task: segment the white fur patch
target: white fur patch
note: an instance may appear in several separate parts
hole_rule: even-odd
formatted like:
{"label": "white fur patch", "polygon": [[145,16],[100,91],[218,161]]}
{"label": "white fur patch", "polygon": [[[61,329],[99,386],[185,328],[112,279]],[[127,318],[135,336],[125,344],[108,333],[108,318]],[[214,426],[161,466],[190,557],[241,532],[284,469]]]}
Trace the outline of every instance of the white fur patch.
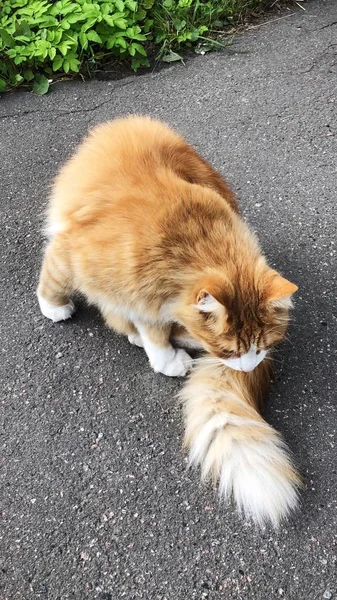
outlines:
{"label": "white fur patch", "polygon": [[50,224],[45,227],[44,232],[45,236],[50,239],[51,238],[58,233],[59,233],[65,229],[64,225],[60,223],[55,222],[55,223]]}
{"label": "white fur patch", "polygon": [[271,300],[269,303],[269,305],[276,308],[287,309],[292,309],[293,307],[293,303],[291,297],[292,296],[285,296],[285,297],[277,299]]}
{"label": "white fur patch", "polygon": [[41,311],[44,316],[49,319],[55,322],[66,320],[72,316],[75,310],[75,306],[71,299],[69,301],[66,305],[60,306],[54,306],[48,303],[42,296],[38,295],[38,299]]}
{"label": "white fur patch", "polygon": [[170,345],[164,348],[156,345],[147,337],[145,328],[137,324],[146,354],[154,371],[162,373],[165,375],[174,377],[185,376],[192,365],[192,359],[184,349],[175,349]]}
{"label": "white fur patch", "polygon": [[[201,428],[197,432],[191,444],[190,457],[191,463],[201,466],[203,478],[218,472],[220,496],[226,500],[233,496],[240,513],[251,519],[257,524],[261,526],[268,522],[272,523],[274,527],[298,505],[298,496],[293,467],[287,453],[284,443],[274,430],[266,423],[233,415],[232,413],[223,412],[209,417]],[[265,431],[265,435],[254,435],[254,429],[258,432]],[[189,420],[194,419],[190,406]],[[234,435],[236,429],[241,432],[238,436]]]}
{"label": "white fur patch", "polygon": [[128,339],[131,344],[139,347],[143,347],[143,342],[141,337],[139,333],[132,333],[128,335]]}
{"label": "white fur patch", "polygon": [[145,315],[140,316],[137,312],[131,309],[127,306],[118,306],[110,303],[101,298],[95,298],[102,312],[110,313],[117,316],[121,317],[130,322],[134,324],[141,320],[146,323],[153,324],[156,322],[154,318],[150,316],[148,317]]}
{"label": "white fur patch", "polygon": [[221,362],[232,369],[240,371],[249,372],[255,369],[258,364],[264,359],[267,353],[267,350],[261,350],[257,355],[257,349],[255,345],[252,345],[248,353],[245,354],[238,358],[221,359]]}

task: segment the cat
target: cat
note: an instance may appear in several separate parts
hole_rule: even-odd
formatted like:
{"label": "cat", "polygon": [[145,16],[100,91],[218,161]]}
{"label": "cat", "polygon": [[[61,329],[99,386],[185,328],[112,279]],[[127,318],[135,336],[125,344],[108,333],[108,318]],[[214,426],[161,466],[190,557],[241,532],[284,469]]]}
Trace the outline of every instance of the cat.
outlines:
{"label": "cat", "polygon": [[[47,215],[48,244],[46,249],[37,292],[41,313],[55,322],[71,317],[75,309],[70,295],[77,290],[99,308],[107,325],[119,333],[127,335],[130,342],[143,347],[154,371],[170,376],[185,376],[192,366],[192,360],[185,348],[204,349],[216,364],[211,367],[201,363],[182,394],[191,394],[187,412],[188,443],[191,447],[193,461],[202,463],[204,472],[219,474],[224,496],[228,493],[232,484],[222,471],[247,459],[246,471],[254,457],[257,469],[261,465],[261,475],[256,476],[255,486],[263,497],[262,486],[274,481],[276,487],[268,492],[274,499],[281,489],[286,497],[283,507],[281,499],[278,514],[286,514],[289,507],[295,506],[297,480],[290,460],[284,452],[276,434],[253,409],[254,401],[246,389],[256,392],[249,382],[259,381],[258,389],[264,385],[269,350],[284,338],[292,305],[291,297],[298,287],[268,266],[255,235],[240,216],[235,196],[227,182],[180,136],[161,121],[136,115],[102,124],[93,129],[60,171],[53,184]],[[238,504],[257,521],[261,521],[257,507],[237,491]],[[265,506],[266,517],[276,523],[276,507]],[[247,444],[235,460],[232,454],[240,449],[234,431]],[[205,395],[204,402],[197,402],[199,384]],[[250,493],[256,498],[260,497],[254,489]],[[252,445],[251,460],[247,454]]]}

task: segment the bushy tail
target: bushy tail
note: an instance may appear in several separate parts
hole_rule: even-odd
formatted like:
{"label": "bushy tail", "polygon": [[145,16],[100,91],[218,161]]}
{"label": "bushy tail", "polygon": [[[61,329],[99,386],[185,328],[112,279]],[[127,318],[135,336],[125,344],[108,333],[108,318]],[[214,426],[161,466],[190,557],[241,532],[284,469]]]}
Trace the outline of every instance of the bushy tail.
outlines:
{"label": "bushy tail", "polygon": [[258,411],[259,404],[270,380],[270,370],[266,359],[254,371],[247,373],[232,370],[224,366],[213,364],[205,357],[193,371],[187,384],[181,392],[184,408],[186,426],[185,443],[190,452],[190,462],[195,465],[200,465],[203,479],[208,478],[219,482],[219,493],[226,500],[233,496],[239,511],[259,525],[271,522],[275,528],[298,505],[298,490],[301,485],[301,480],[294,467],[285,443],[277,432],[263,420]]}

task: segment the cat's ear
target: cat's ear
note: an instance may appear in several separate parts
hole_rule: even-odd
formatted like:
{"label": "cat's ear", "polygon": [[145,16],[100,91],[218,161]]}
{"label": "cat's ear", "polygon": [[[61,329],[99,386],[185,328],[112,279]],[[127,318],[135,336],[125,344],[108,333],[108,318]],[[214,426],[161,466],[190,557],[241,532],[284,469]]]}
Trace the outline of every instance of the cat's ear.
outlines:
{"label": "cat's ear", "polygon": [[266,289],[267,302],[275,304],[277,303],[286,302],[291,306],[291,302],[290,297],[298,290],[297,286],[281,276],[280,274],[275,271],[272,271],[268,281],[267,290]]}
{"label": "cat's ear", "polygon": [[226,279],[216,273],[201,280],[195,290],[195,299],[194,306],[201,312],[209,313],[214,312],[220,309],[225,310],[225,301],[228,295],[230,285]]}
{"label": "cat's ear", "polygon": [[200,290],[198,295],[196,304],[196,308],[201,312],[209,313],[218,310],[221,305],[216,299],[215,297],[205,290]]}

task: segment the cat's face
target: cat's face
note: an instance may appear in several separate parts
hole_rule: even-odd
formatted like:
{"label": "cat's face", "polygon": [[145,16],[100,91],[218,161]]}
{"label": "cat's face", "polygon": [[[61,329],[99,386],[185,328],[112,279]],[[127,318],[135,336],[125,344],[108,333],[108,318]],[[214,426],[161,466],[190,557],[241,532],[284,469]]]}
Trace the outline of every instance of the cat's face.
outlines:
{"label": "cat's face", "polygon": [[197,294],[195,304],[185,311],[184,324],[195,338],[199,340],[205,349],[224,364],[236,370],[251,372],[264,358],[269,350],[283,339],[288,325],[288,313],[292,305],[290,296],[297,290],[296,286],[280,276],[276,271],[270,270],[250,286],[248,282],[241,281],[241,285],[234,286],[213,277]]}

